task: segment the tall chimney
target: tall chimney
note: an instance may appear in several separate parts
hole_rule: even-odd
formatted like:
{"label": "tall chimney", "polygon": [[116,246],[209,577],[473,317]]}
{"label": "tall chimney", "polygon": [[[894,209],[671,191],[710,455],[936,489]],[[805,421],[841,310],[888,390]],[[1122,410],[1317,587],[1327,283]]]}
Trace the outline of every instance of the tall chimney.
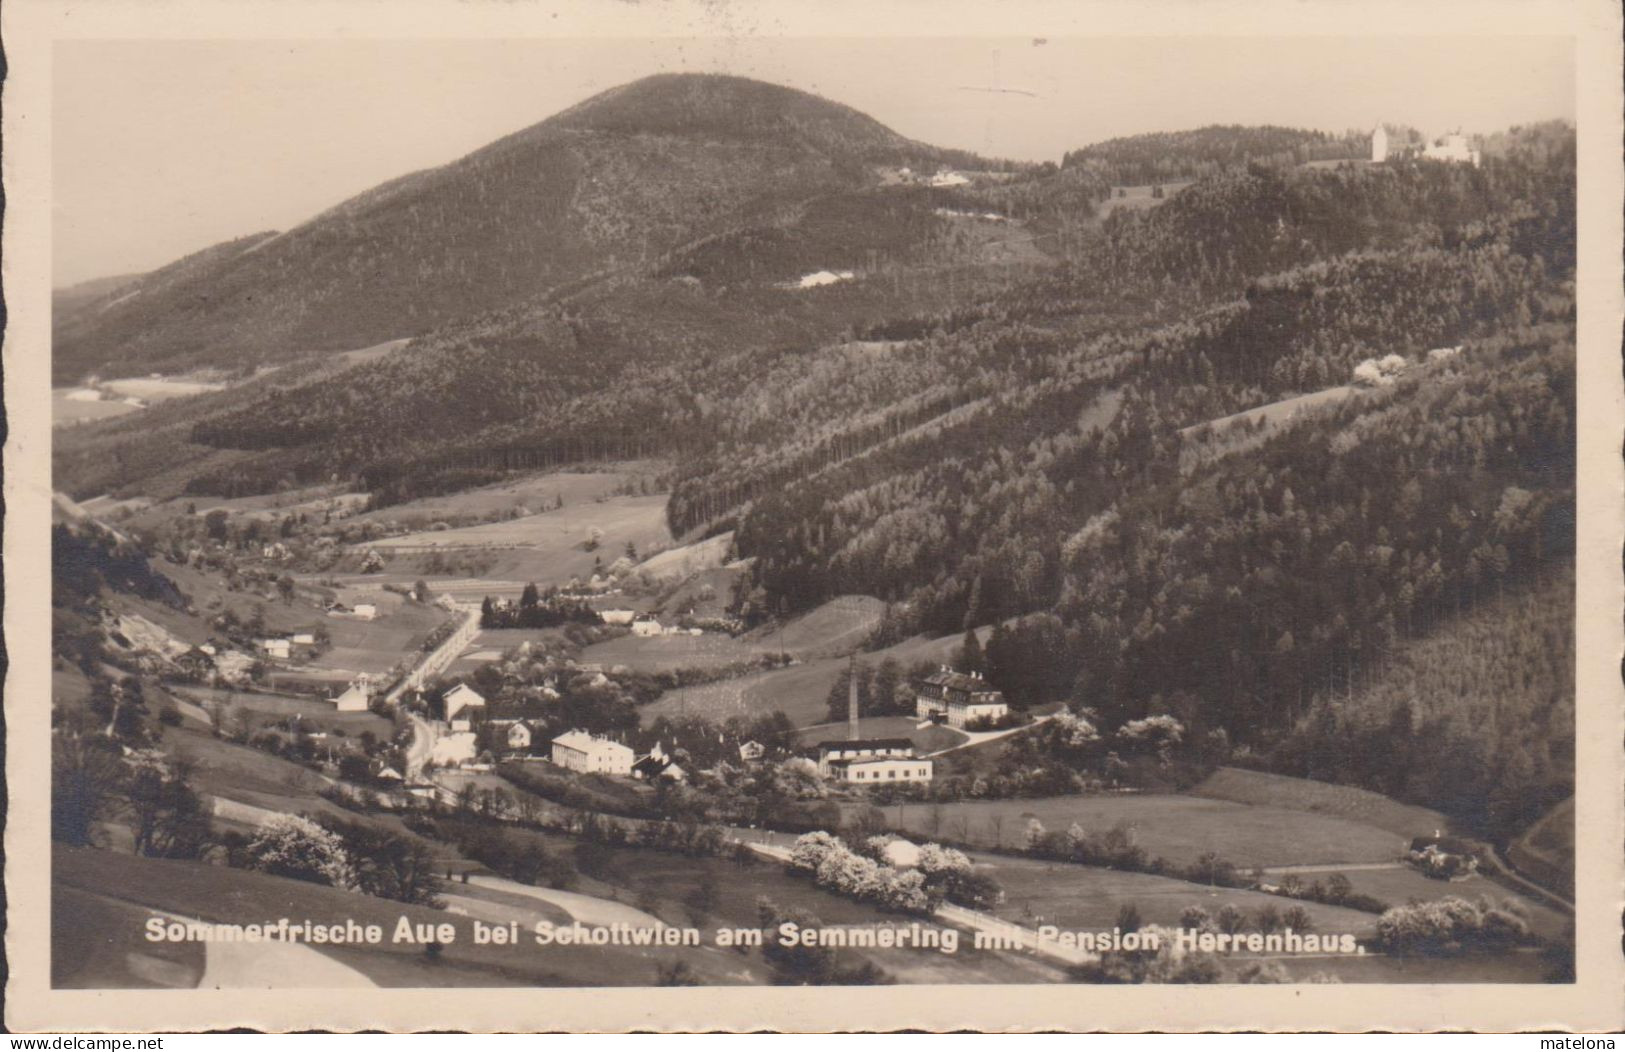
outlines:
{"label": "tall chimney", "polygon": [[849,661],[849,691],[848,708],[849,740],[856,740],[860,737],[859,730],[859,711],[858,688],[855,666],[855,654]]}

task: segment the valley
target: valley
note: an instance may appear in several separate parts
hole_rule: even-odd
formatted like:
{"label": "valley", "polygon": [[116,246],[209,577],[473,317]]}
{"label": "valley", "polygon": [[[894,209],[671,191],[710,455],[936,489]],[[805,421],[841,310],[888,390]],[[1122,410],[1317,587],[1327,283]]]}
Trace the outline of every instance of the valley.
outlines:
{"label": "valley", "polygon": [[[987,983],[1143,981],[1559,981],[1572,954],[1574,434],[1573,128],[1541,124],[1511,134],[1478,166],[1419,159],[1369,164],[1364,137],[1238,126],[1110,140],[1037,166],[913,143],[844,105],[741,78],[660,76],[610,91],[444,167],[401,178],[274,237],[244,238],[57,307],[56,382],[134,394],[145,408],[66,396],[55,441],[53,878],[63,914],[129,919],[146,909],[225,923],[252,911],[448,922],[625,923],[650,929],[937,925],[964,937],[967,952],[553,946],[477,952],[459,940],[310,951],[377,986]],[[1060,951],[1035,934],[1044,927],[1346,936],[1359,952],[1197,954],[1190,960]],[[65,923],[58,985],[195,985],[228,973],[215,952],[98,944]],[[967,948],[999,924],[1021,928],[1024,948]]]}

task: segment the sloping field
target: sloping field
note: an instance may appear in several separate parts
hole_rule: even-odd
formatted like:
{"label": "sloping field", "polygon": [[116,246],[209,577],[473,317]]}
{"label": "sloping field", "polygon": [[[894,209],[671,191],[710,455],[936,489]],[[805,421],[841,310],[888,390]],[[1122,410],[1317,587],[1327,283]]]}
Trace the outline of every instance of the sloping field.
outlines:
{"label": "sloping field", "polygon": [[864,643],[878,626],[885,612],[885,602],[867,595],[845,595],[828,601],[805,614],[792,619],[781,628],[759,629],[747,636],[769,650],[787,652],[804,659],[823,657],[840,657],[851,653]]}
{"label": "sloping field", "polygon": [[[357,552],[373,547],[386,557],[390,573],[416,573],[429,555],[478,554],[491,562],[482,575],[494,578],[555,583],[592,575],[595,564],[607,566],[622,556],[629,541],[641,552],[672,543],[665,517],[665,496],[638,496],[584,502],[516,519],[457,529],[420,531],[354,547]],[[597,534],[598,546],[589,550],[589,538]]]}
{"label": "sloping field", "polygon": [[52,390],[52,427],[70,426],[123,415],[138,411],[137,407],[120,400],[84,400],[67,397],[69,389],[58,388]]}
{"label": "sloping field", "polygon": [[1403,804],[1377,793],[1352,787],[1242,769],[1222,767],[1190,791],[1191,795],[1244,804],[1256,804],[1324,814],[1357,821],[1408,839],[1448,828],[1447,820],[1441,813],[1419,806]]}
{"label": "sloping field", "polygon": [[[641,711],[646,722],[660,715],[675,716],[685,713],[720,721],[730,716],[782,711],[799,726],[824,722],[827,718],[826,698],[847,660],[835,656],[776,670],[668,692]],[[917,637],[883,650],[865,654],[861,660],[872,665],[892,656],[905,668],[919,660],[946,661],[963,636],[948,636],[936,638]]]}
{"label": "sloping field", "polygon": [[[1568,917],[1532,898],[1482,876],[1475,876],[1459,881],[1434,880],[1409,865],[1394,868],[1351,870],[1344,873],[1357,893],[1368,894],[1394,907],[1413,901],[1431,901],[1452,897],[1476,900],[1486,896],[1495,901],[1513,901],[1526,912],[1532,932],[1544,938],[1555,939],[1561,938],[1570,921]],[[1330,874],[1304,873],[1299,878],[1307,885],[1317,879],[1324,880]],[[1266,879],[1279,883],[1279,877],[1272,876]]]}
{"label": "sloping field", "polygon": [[1508,854],[1513,864],[1526,875],[1568,898],[1573,897],[1576,826],[1575,822],[1574,799],[1570,798],[1549,812],[1519,838],[1510,845]]}
{"label": "sloping field", "polygon": [[534,513],[550,508],[561,498],[566,506],[592,502],[599,498],[608,496],[634,479],[655,477],[667,468],[658,460],[609,465],[597,471],[544,473],[520,478],[500,484],[441,496],[428,497],[382,508],[357,516],[355,521],[396,522],[407,523],[421,520],[425,523],[458,515],[481,515],[523,507]]}
{"label": "sloping field", "polygon": [[1269,906],[1280,912],[1299,904],[1311,915],[1315,932],[1369,935],[1375,930],[1376,914],[1310,902],[1297,902],[1267,893],[1205,886],[1170,877],[991,855],[976,855],[973,860],[999,881],[1006,891],[1006,899],[993,911],[1003,919],[1031,926],[1050,924],[1070,929],[1111,930],[1123,905],[1134,904],[1145,923],[1177,927],[1181,911],[1195,904],[1214,914],[1228,903],[1250,914]]}
{"label": "sloping field", "polygon": [[[53,854],[53,878],[60,885],[120,902],[168,911],[217,923],[251,923],[284,916],[331,924],[353,918],[358,924],[379,924],[385,933],[381,944],[321,948],[323,953],[357,970],[379,985],[398,987],[483,986],[654,985],[659,965],[682,959],[707,984],[760,980],[760,966],[729,952],[708,948],[644,948],[605,946],[473,945],[471,918],[326,887],[207,864],[146,859],[100,851],[58,847]],[[416,943],[393,943],[389,937],[402,915],[414,923],[453,923],[457,935],[433,963]],[[76,946],[89,942],[75,914],[65,913],[53,919],[54,941]]]}
{"label": "sloping field", "polygon": [[627,635],[586,648],[582,659],[607,665],[622,664],[639,671],[656,672],[688,668],[718,668],[766,654],[788,653],[803,661],[816,658],[844,658],[869,638],[885,610],[882,601],[866,596],[847,596],[834,599],[778,628],[757,630],[737,638],[712,632],[698,637],[682,635],[645,637]]}
{"label": "sloping field", "polygon": [[647,559],[638,565],[638,571],[659,580],[679,580],[700,572],[718,569],[723,566],[732,544],[734,532],[730,531],[695,543],[665,551]]}
{"label": "sloping field", "polygon": [[1036,817],[1048,831],[1065,831],[1075,822],[1090,832],[1103,831],[1121,822],[1128,825],[1148,854],[1186,865],[1210,850],[1244,870],[1257,866],[1326,865],[1392,862],[1401,856],[1409,844],[1404,838],[1378,828],[1346,819],[1284,808],[1242,804],[1173,794],[1076,796],[948,803],[935,807],[904,808],[901,829],[926,837],[941,836],[976,846],[1025,847],[1029,819]]}
{"label": "sloping field", "polygon": [[721,617],[725,615],[736,583],[745,570],[741,563],[729,566],[700,572],[684,582],[665,600],[660,611],[662,617],[676,618],[686,613],[698,617]]}

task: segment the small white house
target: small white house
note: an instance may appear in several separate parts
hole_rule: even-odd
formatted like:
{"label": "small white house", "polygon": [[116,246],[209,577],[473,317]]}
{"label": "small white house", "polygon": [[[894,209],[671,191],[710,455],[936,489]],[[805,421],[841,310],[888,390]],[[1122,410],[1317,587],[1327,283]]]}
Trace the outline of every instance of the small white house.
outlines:
{"label": "small white house", "polygon": [[363,676],[352,682],[345,691],[335,699],[336,710],[340,712],[351,712],[368,711],[371,696],[370,685],[367,677]]}
{"label": "small white house", "polygon": [[633,635],[641,637],[652,637],[662,634],[662,626],[657,619],[649,618],[633,620],[631,624],[631,630]]}
{"label": "small white house", "polygon": [[636,618],[636,612],[629,609],[609,609],[599,611],[599,616],[606,624],[615,625],[631,625]]}
{"label": "small white house", "polygon": [[522,722],[516,721],[508,728],[506,739],[507,745],[510,750],[519,751],[528,750],[531,746],[533,737],[529,726]]}
{"label": "small white house", "polygon": [[444,695],[443,702],[445,717],[453,731],[469,731],[472,726],[472,719],[475,712],[484,710],[486,699],[476,691],[465,683],[459,683]]}
{"label": "small white house", "polygon": [[633,750],[622,744],[578,730],[573,730],[554,739],[551,744],[551,757],[554,764],[576,772],[626,776],[630,774],[634,760]]}
{"label": "small white house", "polygon": [[296,632],[291,637],[291,643],[298,645],[314,645],[316,641],[315,633],[311,632]]}
{"label": "small white house", "polygon": [[354,606],[352,613],[356,618],[369,621],[374,620],[377,616],[377,608],[375,604],[369,603],[359,603]]}
{"label": "small white house", "polygon": [[291,645],[289,639],[266,639],[261,641],[261,646],[267,656],[278,659],[285,660],[291,656]]}
{"label": "small white house", "polygon": [[756,762],[762,760],[766,751],[765,746],[755,741],[748,741],[741,744],[738,749],[739,758],[745,762]]}

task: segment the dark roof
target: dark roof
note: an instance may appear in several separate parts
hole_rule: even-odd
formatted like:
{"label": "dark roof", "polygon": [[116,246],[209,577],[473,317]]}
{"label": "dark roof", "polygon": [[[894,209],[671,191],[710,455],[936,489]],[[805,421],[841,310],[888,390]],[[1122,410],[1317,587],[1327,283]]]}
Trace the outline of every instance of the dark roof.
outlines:
{"label": "dark roof", "polygon": [[885,738],[881,739],[865,739],[833,740],[820,742],[817,747],[820,751],[858,749],[913,748],[913,742],[907,738]]}
{"label": "dark roof", "polygon": [[940,671],[924,678],[922,682],[949,690],[955,690],[973,693],[998,693],[985,679],[953,671]]}

